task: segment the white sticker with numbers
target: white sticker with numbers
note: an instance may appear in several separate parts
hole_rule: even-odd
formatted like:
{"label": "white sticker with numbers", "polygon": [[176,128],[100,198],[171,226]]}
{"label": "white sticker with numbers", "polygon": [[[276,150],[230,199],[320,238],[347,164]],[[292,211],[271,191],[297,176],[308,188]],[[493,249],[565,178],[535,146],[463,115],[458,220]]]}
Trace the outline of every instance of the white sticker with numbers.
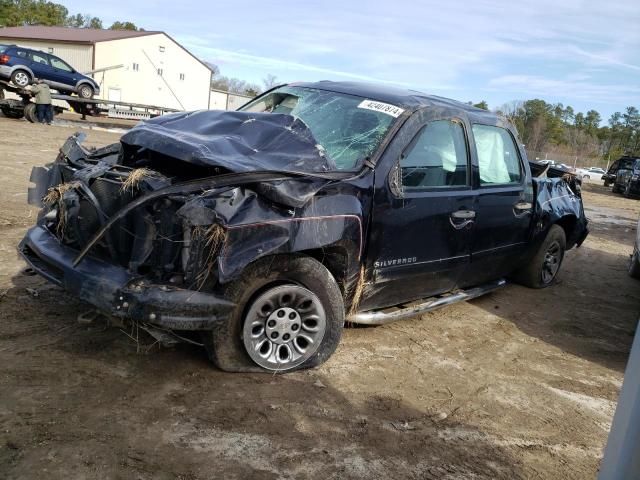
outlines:
{"label": "white sticker with numbers", "polygon": [[404,111],[404,109],[398,107],[390,104],[385,103],[367,99],[362,101],[358,106],[358,108],[366,109],[375,111],[387,114],[395,118],[401,115]]}

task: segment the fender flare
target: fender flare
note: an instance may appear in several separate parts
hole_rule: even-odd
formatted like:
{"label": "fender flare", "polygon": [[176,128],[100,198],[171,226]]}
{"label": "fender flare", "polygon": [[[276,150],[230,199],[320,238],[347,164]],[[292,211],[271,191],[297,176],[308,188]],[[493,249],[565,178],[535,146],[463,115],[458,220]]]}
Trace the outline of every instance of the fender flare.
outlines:
{"label": "fender flare", "polygon": [[92,87],[92,89],[96,90],[96,86],[91,80],[84,78],[77,81],[75,86],[76,90],[81,86],[85,84],[87,84]]}
{"label": "fender flare", "polygon": [[9,75],[11,76],[17,70],[23,70],[27,72],[30,75],[31,79],[35,78],[35,74],[33,72],[28,66],[24,65],[16,65],[11,68]]}

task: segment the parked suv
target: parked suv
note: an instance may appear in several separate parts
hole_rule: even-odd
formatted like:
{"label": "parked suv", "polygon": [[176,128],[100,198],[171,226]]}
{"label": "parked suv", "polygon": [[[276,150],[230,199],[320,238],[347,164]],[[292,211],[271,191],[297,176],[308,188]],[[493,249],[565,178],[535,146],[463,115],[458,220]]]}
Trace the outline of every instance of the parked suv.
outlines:
{"label": "parked suv", "polygon": [[612,193],[622,193],[626,196],[640,194],[640,158],[630,157],[625,156],[614,162],[610,167],[606,174],[602,176],[605,186],[613,184]]}
{"label": "parked suv", "polygon": [[99,86],[93,79],[78,72],[63,60],[53,55],[37,50],[30,49],[14,45],[0,45],[0,78],[11,80],[16,86],[25,87],[32,83],[35,78],[41,78],[53,88],[64,94],[75,93],[82,98],[88,99],[99,93]]}

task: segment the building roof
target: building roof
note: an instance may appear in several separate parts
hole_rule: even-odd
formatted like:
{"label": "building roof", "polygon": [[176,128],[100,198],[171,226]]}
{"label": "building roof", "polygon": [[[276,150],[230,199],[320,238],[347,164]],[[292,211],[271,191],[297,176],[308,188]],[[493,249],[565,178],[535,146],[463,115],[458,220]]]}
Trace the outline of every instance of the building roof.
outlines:
{"label": "building roof", "polygon": [[89,45],[101,42],[140,37],[150,35],[161,34],[167,37],[209,70],[211,70],[210,66],[201,60],[163,31],[138,31],[63,27],[53,26],[22,26],[18,27],[10,27],[0,28],[0,38],[5,39],[11,39],[16,41],[25,40],[32,40],[51,41],[65,43],[85,44]]}
{"label": "building roof", "polygon": [[17,40],[44,40],[62,42],[92,44],[100,42],[164,33],[159,31],[142,31],[120,30],[97,29],[48,26],[20,26],[18,27],[12,27],[0,28],[0,38],[9,38]]}

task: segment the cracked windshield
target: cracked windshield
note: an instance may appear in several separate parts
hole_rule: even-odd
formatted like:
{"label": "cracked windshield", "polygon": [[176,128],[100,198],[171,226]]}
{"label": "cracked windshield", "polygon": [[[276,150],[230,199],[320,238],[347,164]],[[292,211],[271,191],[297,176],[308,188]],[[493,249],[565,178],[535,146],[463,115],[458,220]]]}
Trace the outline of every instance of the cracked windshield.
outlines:
{"label": "cracked windshield", "polygon": [[387,113],[369,110],[361,107],[364,98],[321,90],[296,87],[284,87],[275,90],[251,103],[241,110],[253,112],[265,112],[287,114],[298,118],[304,122],[313,134],[315,139],[324,148],[325,153],[333,168],[341,170],[353,169],[363,160],[373,154],[388,131],[395,118]]}

